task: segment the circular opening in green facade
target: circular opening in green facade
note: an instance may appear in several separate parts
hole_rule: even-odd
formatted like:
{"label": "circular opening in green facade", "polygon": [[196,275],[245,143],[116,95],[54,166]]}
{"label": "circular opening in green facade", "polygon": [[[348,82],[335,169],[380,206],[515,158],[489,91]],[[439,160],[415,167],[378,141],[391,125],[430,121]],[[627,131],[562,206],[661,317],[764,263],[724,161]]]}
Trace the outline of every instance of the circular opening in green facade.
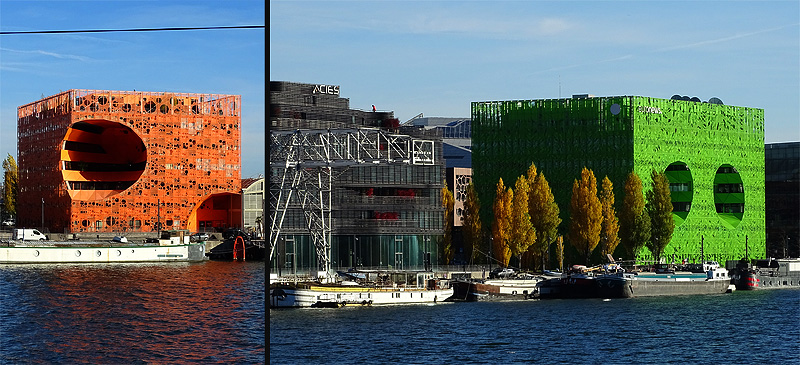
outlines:
{"label": "circular opening in green facade", "polygon": [[693,180],[691,172],[686,163],[678,161],[669,165],[665,170],[665,174],[668,178],[672,204],[673,206],[673,218],[676,226],[681,225],[686,219],[691,209],[691,205],[693,198]]}
{"label": "circular opening in green facade", "polygon": [[714,200],[716,211],[721,220],[727,225],[735,228],[741,222],[744,211],[744,196],[743,183],[740,175],[736,168],[728,164],[723,164],[718,169],[716,173],[713,186],[714,192]]}

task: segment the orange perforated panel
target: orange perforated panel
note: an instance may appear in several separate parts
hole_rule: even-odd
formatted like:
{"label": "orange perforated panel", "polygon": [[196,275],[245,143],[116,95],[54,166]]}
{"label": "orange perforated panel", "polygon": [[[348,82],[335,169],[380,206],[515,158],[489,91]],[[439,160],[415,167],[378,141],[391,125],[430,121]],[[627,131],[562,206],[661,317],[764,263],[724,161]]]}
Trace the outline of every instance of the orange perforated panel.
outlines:
{"label": "orange perforated panel", "polygon": [[232,95],[86,90],[74,89],[52,96],[18,108],[18,144],[19,176],[18,225],[36,227],[43,226],[53,232],[116,232],[157,230],[159,221],[163,229],[209,230],[241,226],[240,96]]}

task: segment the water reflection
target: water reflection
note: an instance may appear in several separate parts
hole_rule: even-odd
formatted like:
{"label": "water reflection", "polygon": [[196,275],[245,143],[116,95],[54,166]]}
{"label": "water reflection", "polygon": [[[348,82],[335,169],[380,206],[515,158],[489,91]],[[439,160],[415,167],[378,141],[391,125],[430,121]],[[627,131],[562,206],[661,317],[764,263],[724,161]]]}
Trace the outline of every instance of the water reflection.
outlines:
{"label": "water reflection", "polygon": [[18,265],[0,266],[0,305],[3,309],[0,328],[4,334],[0,344],[4,348],[0,363],[36,359],[42,362],[140,363],[187,362],[264,363],[265,281],[263,262],[209,262],[199,263],[132,264]]}

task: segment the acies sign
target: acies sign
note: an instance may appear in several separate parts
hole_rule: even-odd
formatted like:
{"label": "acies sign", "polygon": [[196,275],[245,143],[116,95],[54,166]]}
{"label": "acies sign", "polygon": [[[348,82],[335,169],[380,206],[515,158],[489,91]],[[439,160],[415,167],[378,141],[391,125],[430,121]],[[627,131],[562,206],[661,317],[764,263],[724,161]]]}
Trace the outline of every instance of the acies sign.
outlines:
{"label": "acies sign", "polygon": [[322,84],[318,85],[314,85],[313,94],[320,94],[339,95],[339,86],[337,85],[327,85]]}

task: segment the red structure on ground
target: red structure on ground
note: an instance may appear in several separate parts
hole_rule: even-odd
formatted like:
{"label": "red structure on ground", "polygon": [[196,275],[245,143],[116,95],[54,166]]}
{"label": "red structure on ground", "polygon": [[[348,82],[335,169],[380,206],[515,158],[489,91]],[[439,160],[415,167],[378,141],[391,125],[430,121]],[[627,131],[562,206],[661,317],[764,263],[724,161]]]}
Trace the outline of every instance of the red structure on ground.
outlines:
{"label": "red structure on ground", "polygon": [[74,89],[18,107],[18,165],[19,169],[18,226],[41,227],[57,233],[148,231],[167,229],[212,230],[216,228],[239,227],[241,223],[241,177],[240,118],[241,96],[233,95],[87,90]]}

